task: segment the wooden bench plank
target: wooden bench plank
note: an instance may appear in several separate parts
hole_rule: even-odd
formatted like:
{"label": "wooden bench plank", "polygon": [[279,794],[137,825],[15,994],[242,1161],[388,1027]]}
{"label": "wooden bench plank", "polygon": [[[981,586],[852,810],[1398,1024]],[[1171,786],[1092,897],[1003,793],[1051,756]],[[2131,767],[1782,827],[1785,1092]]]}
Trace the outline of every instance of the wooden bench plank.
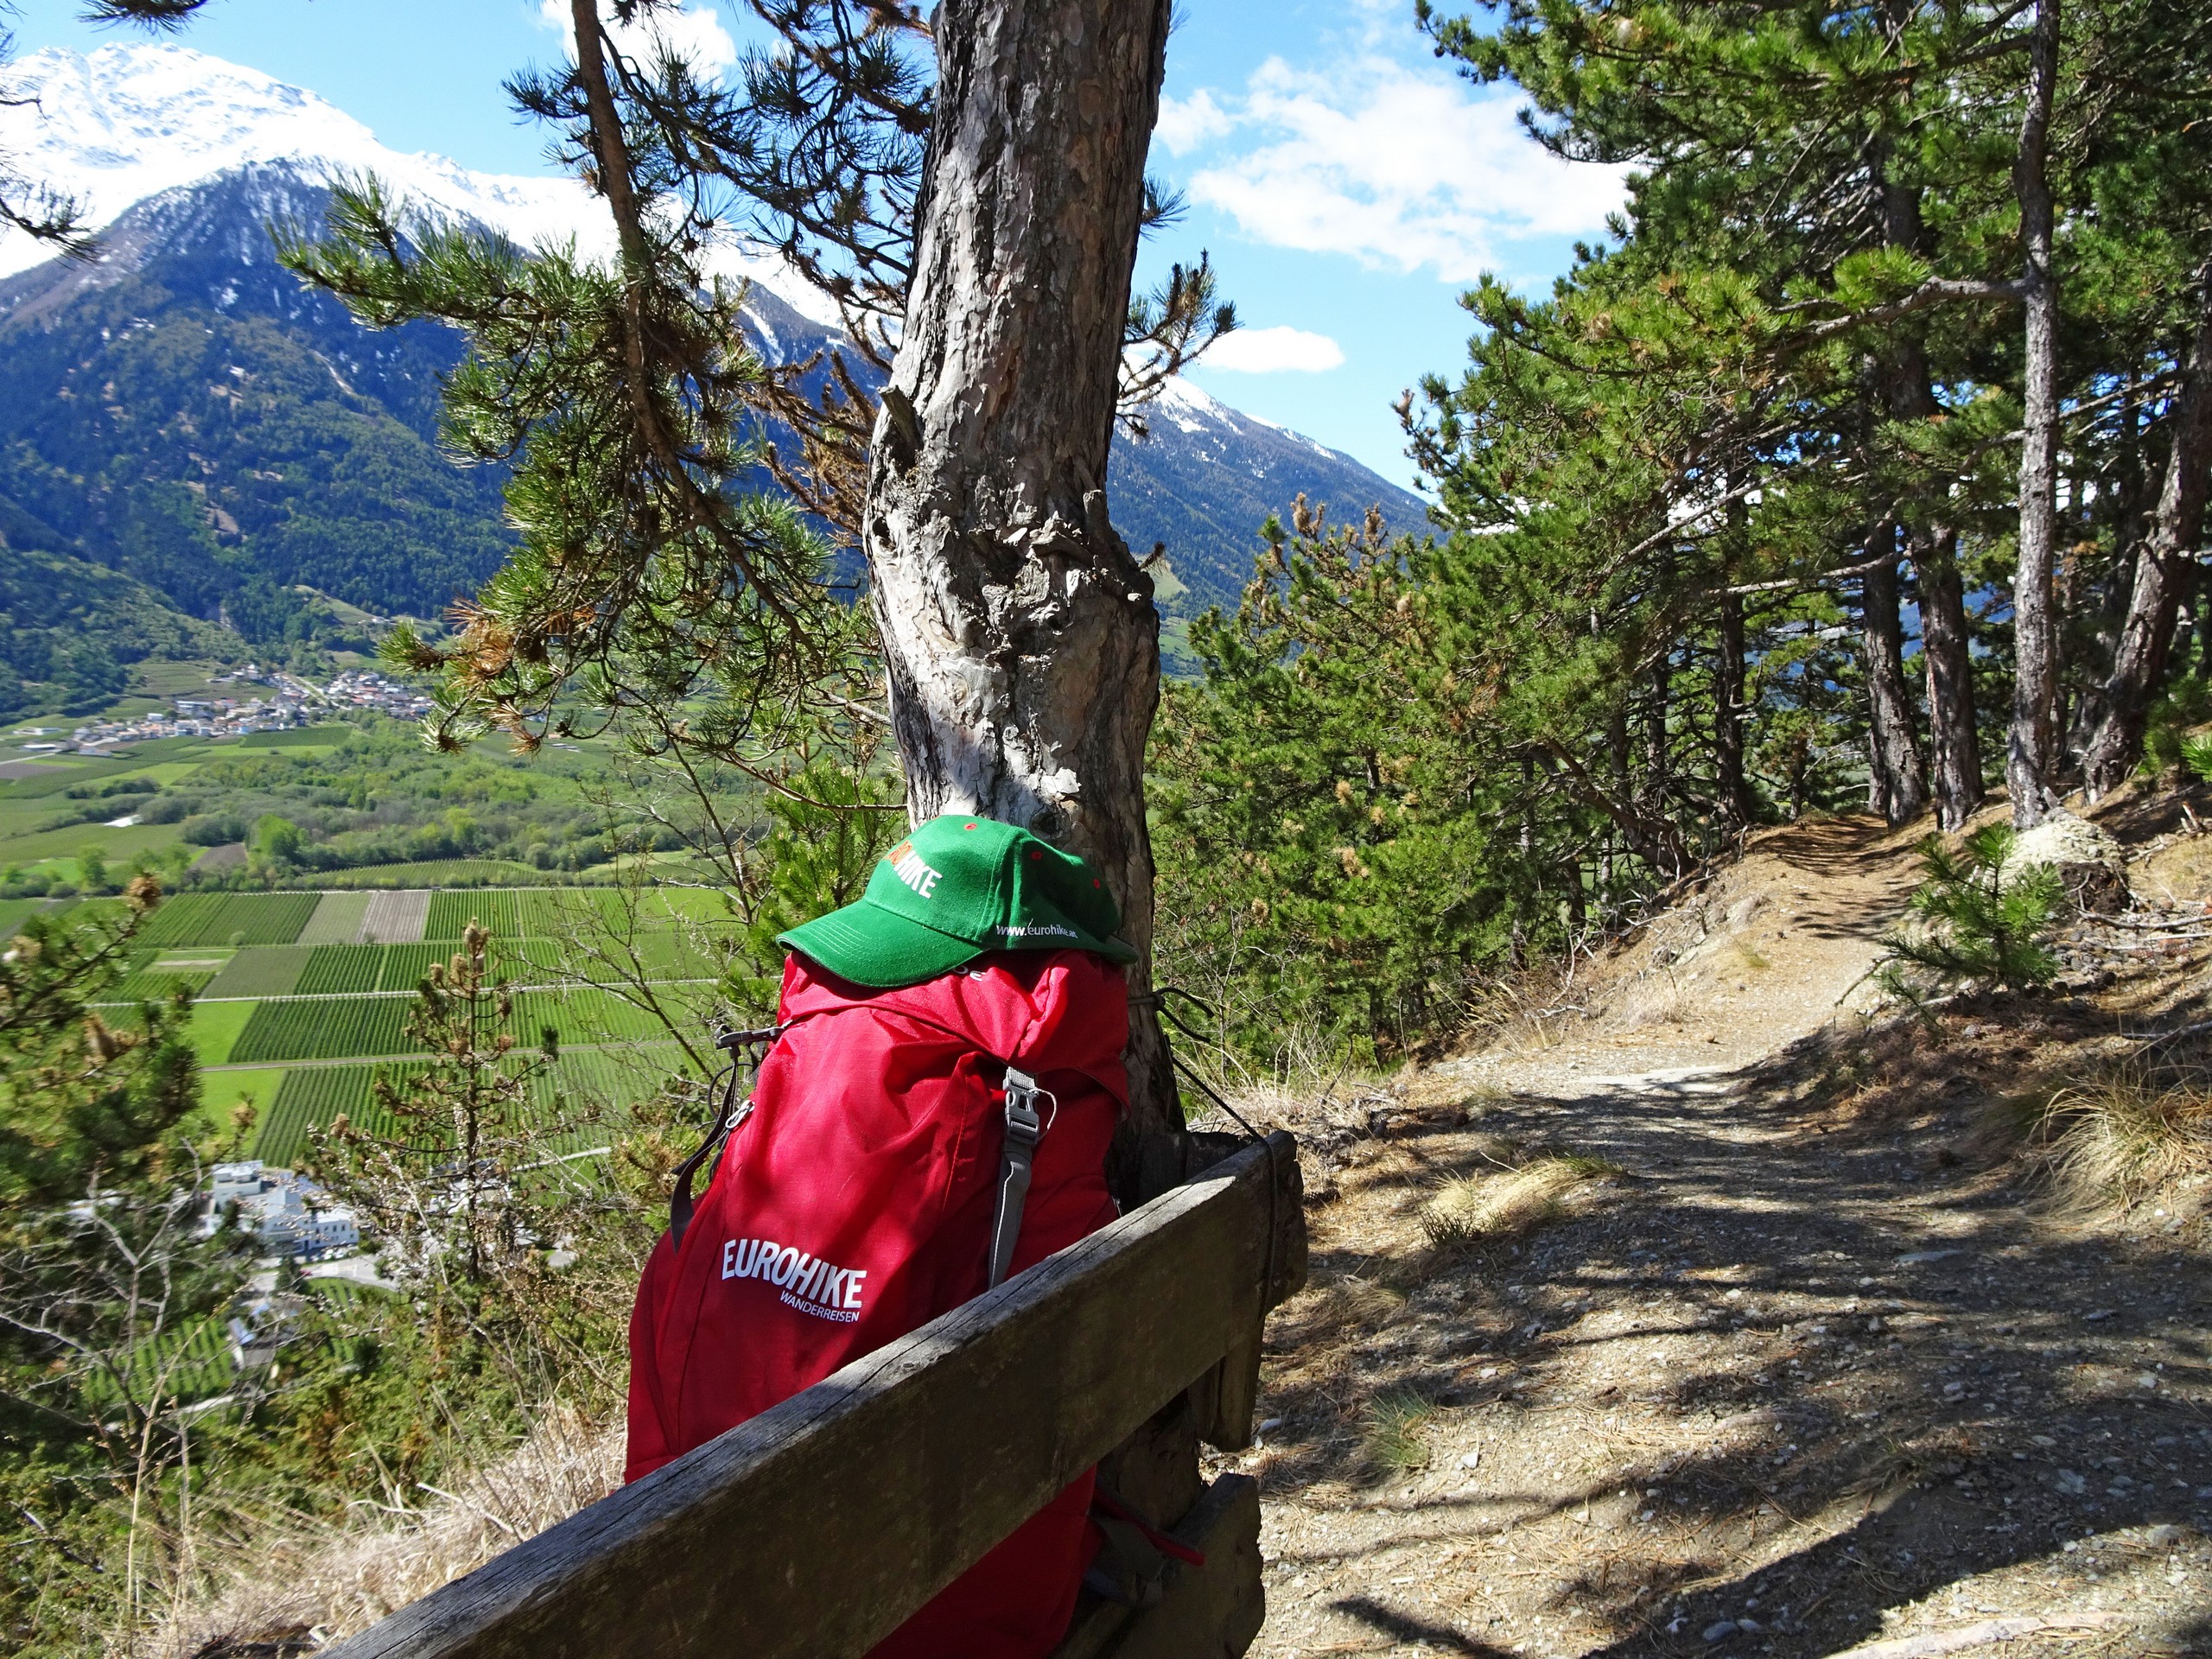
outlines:
{"label": "wooden bench plank", "polygon": [[855,1659],[1217,1361],[1304,1279],[1304,1242],[1294,1144],[1278,1133],[980,1297],[502,1555],[332,1650],[346,1659]]}

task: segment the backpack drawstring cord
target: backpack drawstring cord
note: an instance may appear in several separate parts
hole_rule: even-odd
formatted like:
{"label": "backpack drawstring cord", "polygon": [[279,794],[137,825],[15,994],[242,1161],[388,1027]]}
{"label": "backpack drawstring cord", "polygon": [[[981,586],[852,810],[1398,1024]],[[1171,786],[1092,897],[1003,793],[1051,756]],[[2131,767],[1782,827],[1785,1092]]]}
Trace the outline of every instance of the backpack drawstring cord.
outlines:
{"label": "backpack drawstring cord", "polygon": [[[672,1247],[679,1247],[695,1208],[691,1188],[694,1175],[709,1157],[717,1153],[750,1114],[753,1102],[748,1096],[741,1106],[737,1099],[741,1079],[749,1058],[755,1076],[766,1052],[787,1027],[781,1026],[749,1030],[718,1029],[715,1047],[733,1056],[728,1065],[716,1075],[709,1087],[721,1089],[721,1100],[704,1141],[676,1171],[670,1202],[670,1232]],[[759,1052],[741,1056],[740,1051],[751,1048]]]}

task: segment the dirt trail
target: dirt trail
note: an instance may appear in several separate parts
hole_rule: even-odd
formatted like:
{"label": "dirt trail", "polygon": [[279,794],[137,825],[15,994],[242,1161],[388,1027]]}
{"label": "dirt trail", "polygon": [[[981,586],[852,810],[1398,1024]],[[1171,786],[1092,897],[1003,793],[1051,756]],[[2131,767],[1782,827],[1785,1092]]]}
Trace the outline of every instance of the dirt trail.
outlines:
{"label": "dirt trail", "polygon": [[[1269,1613],[1255,1654],[1830,1655],[1885,1638],[1916,1637],[1896,1653],[2212,1654],[2212,1276],[2181,1236],[2069,1228],[2029,1203],[1977,1126],[1987,1115],[1964,1068],[1901,1117],[1803,1103],[1777,1052],[1829,1020],[1871,962],[1910,880],[1904,840],[1845,822],[1768,836],[1713,891],[1663,918],[1609,968],[1582,1010],[1538,1023],[1549,1040],[1439,1066],[1383,1094],[1286,1116],[1309,1149],[1313,1281],[1271,1326],[1260,1450],[1222,1463],[1262,1478]],[[1615,1166],[1567,1192],[1557,1218],[1515,1241],[1432,1243],[1419,1212],[1442,1185],[1548,1147]]]}

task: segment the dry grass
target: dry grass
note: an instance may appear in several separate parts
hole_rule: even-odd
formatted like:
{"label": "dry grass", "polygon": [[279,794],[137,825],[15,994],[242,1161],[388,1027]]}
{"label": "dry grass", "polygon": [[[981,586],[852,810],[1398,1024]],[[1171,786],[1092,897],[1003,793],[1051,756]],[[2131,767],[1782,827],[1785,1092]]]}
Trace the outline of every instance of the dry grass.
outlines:
{"label": "dry grass", "polygon": [[2064,1198],[2081,1208],[2126,1210],[2212,1176],[2212,1076],[2196,1069],[2155,1071],[2139,1064],[2121,1064],[2098,1071],[2085,1081],[2060,1089],[2036,1115],[2033,1136],[2045,1156],[2055,1185]]}
{"label": "dry grass", "polygon": [[1586,1183],[1619,1173],[1604,1160],[1572,1154],[1539,1156],[1521,1166],[1452,1180],[1443,1185],[1421,1210],[1421,1225],[1431,1243],[1441,1246],[1520,1233],[1558,1214],[1565,1195]]}
{"label": "dry grass", "polygon": [[482,1566],[493,1555],[564,1519],[620,1485],[623,1450],[622,1426],[590,1424],[570,1413],[557,1413],[503,1461],[452,1482],[444,1491],[421,1491],[423,1505],[396,1516],[382,1506],[360,1504],[349,1521],[296,1528],[287,1535],[258,1541],[237,1570],[199,1597],[171,1608],[157,1651],[175,1659],[221,1659],[241,1653],[304,1652],[364,1629],[391,1611]]}

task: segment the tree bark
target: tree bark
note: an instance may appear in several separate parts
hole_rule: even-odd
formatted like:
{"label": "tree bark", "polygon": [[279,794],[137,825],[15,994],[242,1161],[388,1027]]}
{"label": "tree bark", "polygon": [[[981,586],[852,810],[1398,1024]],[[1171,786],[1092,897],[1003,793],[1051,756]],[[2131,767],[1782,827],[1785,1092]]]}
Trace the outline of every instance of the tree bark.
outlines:
{"label": "tree bark", "polygon": [[2030,41],[2028,87],[2013,177],[2023,226],[2024,329],[2024,436],[2018,484],[2018,567],[2014,582],[2015,677],[2005,772],[2014,826],[2024,830],[2042,821],[2056,788],[2058,769],[2056,633],[2053,612],[2058,398],[2056,360],[2059,288],[2052,261],[2055,212],[2048,165],[2048,136],[2058,67],[2060,0],[2038,0]]}
{"label": "tree bark", "polygon": [[[1023,826],[1093,861],[1116,892],[1127,938],[1144,956],[1131,970],[1133,992],[1148,988],[1154,898],[1142,769],[1159,689],[1158,625],[1149,582],[1110,522],[1104,490],[1149,137],[1155,116],[1169,24],[1168,0],[1070,0],[1048,7],[994,0],[944,0],[935,27],[939,74],[912,276],[899,347],[874,435],[863,537],[912,818],[968,810]],[[1182,1127],[1172,1071],[1150,1006],[1139,1000],[1132,1012],[1130,1122],[1111,1173],[1123,1198],[1141,1196],[1141,1137]]]}
{"label": "tree bark", "polygon": [[1957,830],[1979,809],[1984,798],[1981,757],[1972,689],[1970,635],[1965,610],[1962,582],[1956,564],[1956,531],[1940,525],[1916,534],[1908,545],[1919,592],[1923,650],[1930,717],[1935,793],[1940,825],[1946,830]]}
{"label": "tree bark", "polygon": [[1749,828],[1755,816],[1755,805],[1746,775],[1744,739],[1745,682],[1745,626],[1742,596],[1731,593],[1723,595],[1720,602],[1714,697],[1714,721],[1717,798],[1723,818],[1738,832]]}
{"label": "tree bark", "polygon": [[[1870,806],[1893,827],[1910,822],[1926,810],[1929,796],[1925,762],[1914,725],[1912,702],[1905,677],[1897,566],[1892,561],[1869,571],[1862,580],[1862,637],[1865,669],[1869,692]],[[1866,545],[1870,559],[1894,550],[1897,530],[1886,522],[1878,527]]]}
{"label": "tree bark", "polygon": [[[1957,830],[1980,806],[1982,798],[1980,762],[1962,584],[1955,567],[1955,533],[1907,514],[1904,525],[1907,556],[1914,564],[1918,592],[1938,822],[1947,830]],[[1900,330],[1879,363],[1885,404],[1891,419],[1930,422],[1940,414],[1922,340],[1916,334]],[[1883,230],[1885,245],[1920,255],[1927,250],[1921,190],[1891,177],[1886,143],[1876,157],[1881,175]],[[1891,7],[1893,29],[1903,30],[1906,8]],[[1904,731],[1912,731],[1908,709]]]}
{"label": "tree bark", "polygon": [[2159,499],[2149,531],[2137,554],[2129,601],[2110,675],[2103,689],[2101,715],[2084,752],[2085,782],[2094,794],[2117,787],[2139,760],[2151,706],[2164,679],[2181,605],[2196,572],[2195,554],[2205,518],[2208,484],[2212,482],[2212,267],[2199,273],[2200,317],[2169,416],[2170,447]]}
{"label": "tree bark", "polygon": [[1644,772],[1640,805],[1652,817],[1664,817],[1670,779],[1669,715],[1670,664],[1664,656],[1652,668],[1644,711]]}

